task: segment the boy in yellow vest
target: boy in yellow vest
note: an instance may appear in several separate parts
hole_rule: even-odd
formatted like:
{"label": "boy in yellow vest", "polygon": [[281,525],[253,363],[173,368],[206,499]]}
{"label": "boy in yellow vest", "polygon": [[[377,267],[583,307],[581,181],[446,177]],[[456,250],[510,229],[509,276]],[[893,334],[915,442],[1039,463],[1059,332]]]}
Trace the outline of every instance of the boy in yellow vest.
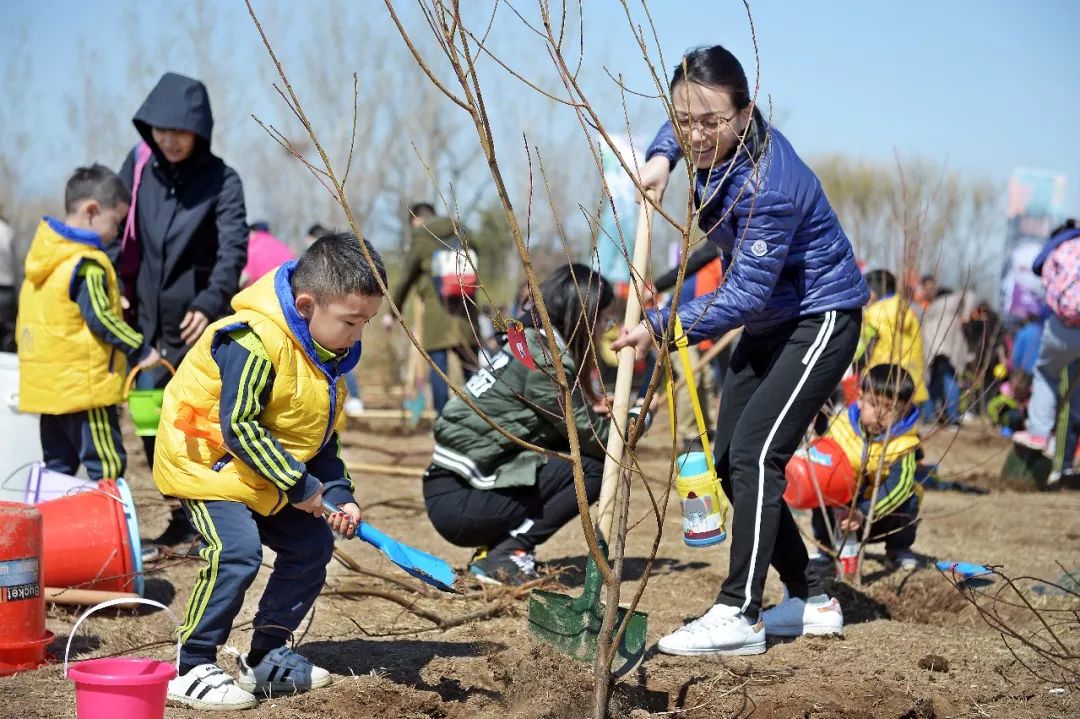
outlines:
{"label": "boy in yellow vest", "polygon": [[77,169],[65,186],[65,220],[45,216],[38,227],[25,262],[25,279],[20,293],[17,334],[20,373],[19,402],[21,412],[40,413],[40,436],[46,468],[73,476],[82,463],[92,480],[123,476],[127,462],[120,433],[117,409],[129,365],[144,368],[158,363],[160,357],[122,318],[118,281],[104,249],[116,239],[118,227],[126,215],[131,194],[122,179],[109,169],[98,164]]}
{"label": "boy in yellow vest", "polygon": [[924,377],[925,371],[921,325],[908,300],[897,293],[897,280],[888,270],[878,269],[866,273],[865,279],[871,290],[871,301],[864,311],[861,340],[856,355],[856,361],[865,356],[867,368],[886,363],[900,366],[906,370],[915,385],[913,401],[918,406],[928,401],[929,396]]}
{"label": "boy in yellow vest", "polygon": [[[312,244],[298,261],[288,261],[232,298],[233,314],[212,324],[189,352],[165,392],[155,453],[154,478],[163,494],[178,498],[206,546],[200,554],[204,562],[191,595],[181,633],[180,675],[169,683],[168,698],[178,704],[201,710],[249,709],[257,703],[253,691],[265,694],[300,691],[329,685],[330,674],[284,645],[309,610],[323,586],[333,547],[332,529],[351,537],[360,519],[351,481],[341,457],[337,428],[346,394],[344,376],[358,364],[363,327],[376,315],[383,299],[375,273],[385,282],[383,262],[367,242],[371,265],[355,235],[328,234]],[[262,560],[262,544],[274,549],[276,560],[255,616],[250,652],[240,658],[238,683],[216,663],[217,648],[225,642]],[[342,510],[322,521],[323,498]]]}
{"label": "boy in yellow vest", "polygon": [[[862,376],[859,398],[833,418],[826,434],[840,445],[861,483],[861,491],[853,510],[844,518],[844,511],[834,512],[832,524],[840,537],[854,531],[861,538],[861,526],[874,509],[869,541],[885,541],[887,565],[903,569],[915,569],[919,561],[911,549],[916,537],[917,519],[923,492],[919,462],[921,441],[916,429],[920,412],[913,402],[915,384],[907,371],[895,365],[879,364],[866,371]],[[815,539],[826,546],[830,544],[824,516],[817,508],[812,521]]]}

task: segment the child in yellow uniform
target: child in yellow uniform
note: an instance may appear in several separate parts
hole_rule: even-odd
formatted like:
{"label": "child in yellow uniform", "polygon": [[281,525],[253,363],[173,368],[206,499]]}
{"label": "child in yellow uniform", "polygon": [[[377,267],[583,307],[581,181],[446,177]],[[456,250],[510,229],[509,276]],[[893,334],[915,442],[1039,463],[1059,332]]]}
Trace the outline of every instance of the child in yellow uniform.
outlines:
{"label": "child in yellow uniform", "polygon": [[[895,365],[879,364],[866,371],[862,377],[859,398],[833,418],[826,434],[840,445],[861,483],[861,490],[852,511],[845,516],[846,509],[832,510],[832,526],[838,527],[837,536],[856,531],[860,538],[862,525],[872,512],[873,517],[869,541],[885,541],[887,564],[909,570],[918,566],[918,559],[911,550],[916,538],[917,519],[922,497],[921,470],[919,465],[921,440],[917,432],[918,408],[912,403],[916,386],[906,370]],[[819,508],[813,514],[814,539],[826,546],[830,544],[825,518]]]}
{"label": "child in yellow uniform", "polygon": [[915,386],[912,401],[919,406],[929,399],[924,377],[925,371],[921,325],[909,302],[897,293],[896,279],[890,272],[878,269],[866,273],[866,281],[871,290],[871,302],[864,311],[861,340],[856,355],[856,361],[865,356],[865,366],[869,368],[884,364],[896,365],[906,370]]}
{"label": "child in yellow uniform", "polygon": [[40,436],[46,468],[73,476],[82,464],[91,479],[116,478],[125,473],[126,457],[121,438],[117,408],[121,400],[123,382],[129,366],[149,367],[159,363],[159,354],[146,343],[143,336],[123,321],[117,277],[104,249],[114,241],[130,200],[130,191],[118,175],[102,165],[78,168],[66,184],[64,221],[45,216],[38,227],[26,259],[24,282],[20,293],[17,333],[20,372],[19,402],[21,412],[40,413]]}
{"label": "child in yellow uniform", "polygon": [[[200,554],[205,563],[196,580],[181,633],[180,675],[169,683],[168,698],[175,703],[201,710],[236,710],[255,706],[255,693],[298,692],[328,685],[330,674],[286,646],[286,640],[312,606],[323,585],[333,548],[332,528],[351,537],[360,518],[336,429],[347,394],[344,377],[359,361],[362,330],[378,311],[383,299],[375,273],[385,282],[385,270],[376,251],[367,245],[375,266],[370,265],[355,235],[327,234],[310,246],[299,260],[287,262],[235,296],[231,303],[235,313],[211,325],[188,354],[166,389],[155,452],[154,477],[161,492],[178,499],[206,545]],[[240,658],[238,683],[216,663],[216,651],[226,640],[261,564],[263,544],[276,552],[275,563],[255,616],[250,652]],[[343,510],[323,522],[323,498]]]}

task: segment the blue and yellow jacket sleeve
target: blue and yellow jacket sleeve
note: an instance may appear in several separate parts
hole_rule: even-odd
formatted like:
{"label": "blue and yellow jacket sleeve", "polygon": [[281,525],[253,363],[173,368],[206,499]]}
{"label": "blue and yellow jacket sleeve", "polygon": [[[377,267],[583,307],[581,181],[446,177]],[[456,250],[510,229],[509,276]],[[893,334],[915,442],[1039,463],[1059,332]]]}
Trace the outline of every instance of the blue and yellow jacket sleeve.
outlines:
{"label": "blue and yellow jacket sleeve", "polygon": [[356,501],[353,494],[354,486],[346,466],[341,456],[341,444],[339,434],[335,431],[320,452],[307,463],[308,471],[318,477],[333,480],[327,483],[324,489],[324,496],[330,502],[338,506]]}
{"label": "blue and yellow jacket sleeve", "polygon": [[124,321],[112,308],[109,297],[108,279],[104,268],[92,260],[86,260],[81,263],[76,271],[72,288],[72,294],[89,329],[96,337],[125,354],[131,366],[138,364],[150,352],[150,348],[142,335]]}
{"label": "blue and yellow jacket sleeve", "polygon": [[[905,504],[916,491],[917,485],[918,451],[912,451],[905,454],[892,464],[888,475],[878,488],[876,500],[873,505],[873,512],[875,520],[883,517],[897,510]],[[857,503],[858,510],[865,516],[869,514],[871,506],[871,502],[867,493]]]}
{"label": "blue and yellow jacket sleeve", "polygon": [[336,432],[321,451],[305,465],[283,449],[267,428],[261,424],[260,417],[268,401],[275,378],[275,373],[267,353],[257,335],[248,328],[232,331],[214,347],[212,353],[221,375],[220,411],[222,436],[229,452],[284,492],[291,503],[299,502],[309,497],[325,483],[329,484],[326,499],[337,504],[353,502],[351,481],[340,458],[340,444]]}

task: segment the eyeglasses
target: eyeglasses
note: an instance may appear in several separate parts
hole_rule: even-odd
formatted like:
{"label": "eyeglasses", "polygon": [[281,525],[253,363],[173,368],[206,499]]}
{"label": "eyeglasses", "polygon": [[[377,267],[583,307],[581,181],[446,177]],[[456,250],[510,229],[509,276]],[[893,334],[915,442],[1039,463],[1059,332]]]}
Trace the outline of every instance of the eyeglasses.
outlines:
{"label": "eyeglasses", "polygon": [[711,135],[716,134],[723,127],[730,127],[730,123],[735,117],[734,115],[730,117],[723,117],[718,112],[694,118],[688,115],[674,115],[674,122],[683,133],[688,133],[696,126],[702,134]]}

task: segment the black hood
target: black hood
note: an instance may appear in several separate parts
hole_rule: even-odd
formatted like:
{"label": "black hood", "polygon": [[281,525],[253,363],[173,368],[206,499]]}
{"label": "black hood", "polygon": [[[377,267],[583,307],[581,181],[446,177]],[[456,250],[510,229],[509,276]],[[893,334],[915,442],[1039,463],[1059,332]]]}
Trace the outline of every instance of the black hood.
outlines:
{"label": "black hood", "polygon": [[152,127],[191,131],[199,137],[204,148],[209,149],[213,126],[213,119],[208,93],[203,82],[175,73],[165,73],[134,116],[133,123],[141,136],[151,148],[156,148],[150,132]]}

